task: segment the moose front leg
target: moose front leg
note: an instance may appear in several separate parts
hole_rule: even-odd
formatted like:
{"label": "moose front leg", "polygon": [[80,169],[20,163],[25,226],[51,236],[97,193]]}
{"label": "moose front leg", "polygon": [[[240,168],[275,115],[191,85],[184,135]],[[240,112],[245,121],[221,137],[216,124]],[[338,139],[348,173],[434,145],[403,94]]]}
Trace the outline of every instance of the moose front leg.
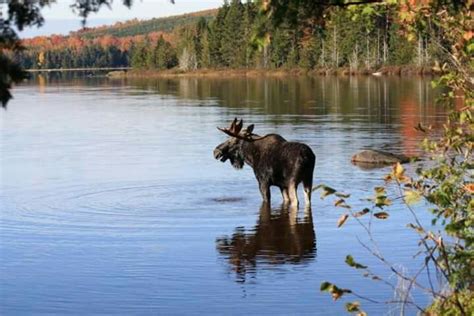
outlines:
{"label": "moose front leg", "polygon": [[270,187],[267,181],[259,181],[259,187],[263,200],[263,202],[268,203],[270,203],[270,197],[271,199],[270,191]]}

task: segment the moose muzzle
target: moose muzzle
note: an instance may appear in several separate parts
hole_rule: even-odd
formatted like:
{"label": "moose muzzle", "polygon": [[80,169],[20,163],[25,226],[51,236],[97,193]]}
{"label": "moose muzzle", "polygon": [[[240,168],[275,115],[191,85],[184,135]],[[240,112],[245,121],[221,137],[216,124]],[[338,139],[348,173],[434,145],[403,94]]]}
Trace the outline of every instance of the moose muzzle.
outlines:
{"label": "moose muzzle", "polygon": [[213,153],[216,160],[220,160],[221,162],[225,162],[228,158],[219,148],[215,148]]}

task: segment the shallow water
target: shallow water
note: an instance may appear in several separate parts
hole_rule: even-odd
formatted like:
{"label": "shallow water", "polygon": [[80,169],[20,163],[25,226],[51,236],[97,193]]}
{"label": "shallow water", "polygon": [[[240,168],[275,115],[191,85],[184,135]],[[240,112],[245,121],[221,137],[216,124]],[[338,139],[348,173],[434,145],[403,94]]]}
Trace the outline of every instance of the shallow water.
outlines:
{"label": "shallow water", "polygon": [[[413,128],[419,121],[437,126],[444,120],[444,110],[433,103],[435,97],[428,80],[391,78],[293,78],[125,80],[113,81],[104,78],[70,79],[46,79],[42,77],[14,89],[15,98],[1,115],[0,268],[1,314],[76,313],[163,314],[291,314],[334,315],[344,313],[344,303],[332,301],[329,295],[318,291],[320,282],[330,281],[377,300],[390,300],[394,294],[392,289],[367,280],[343,262],[348,253],[394,283],[396,279],[358,243],[357,238],[367,239],[361,226],[350,220],[341,228],[336,228],[336,223],[343,210],[333,207],[331,199],[323,200],[315,193],[310,213],[282,208],[279,192],[272,189],[272,209],[261,208],[261,200],[252,171],[247,167],[240,171],[213,159],[212,149],[227,138],[215,126],[225,126],[236,116],[256,125],[255,132],[262,134],[276,132],[288,139],[306,142],[317,155],[314,184],[323,183],[352,194],[351,204],[361,208],[388,169],[364,170],[350,164],[351,155],[363,148],[374,148],[412,155],[419,153],[416,143],[421,137]],[[409,213],[396,204],[390,208],[390,220],[376,222],[374,234],[389,260],[413,272],[422,261],[411,257],[417,252],[416,235],[404,227],[411,221]],[[398,307],[363,302],[365,310],[377,315],[393,312]],[[416,299],[423,305],[430,298],[415,292]],[[429,221],[427,214],[419,212],[421,220]]]}

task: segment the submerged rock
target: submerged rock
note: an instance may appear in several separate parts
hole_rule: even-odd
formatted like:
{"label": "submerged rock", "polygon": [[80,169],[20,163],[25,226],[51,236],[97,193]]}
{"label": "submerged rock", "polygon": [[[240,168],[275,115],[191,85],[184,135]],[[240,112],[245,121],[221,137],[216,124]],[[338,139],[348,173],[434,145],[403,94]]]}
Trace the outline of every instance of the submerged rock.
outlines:
{"label": "submerged rock", "polygon": [[376,150],[364,150],[354,155],[353,155],[351,159],[352,163],[366,167],[380,167],[388,165],[398,163],[396,162],[402,163],[406,163],[410,161],[410,157],[402,155],[398,155],[388,152]]}

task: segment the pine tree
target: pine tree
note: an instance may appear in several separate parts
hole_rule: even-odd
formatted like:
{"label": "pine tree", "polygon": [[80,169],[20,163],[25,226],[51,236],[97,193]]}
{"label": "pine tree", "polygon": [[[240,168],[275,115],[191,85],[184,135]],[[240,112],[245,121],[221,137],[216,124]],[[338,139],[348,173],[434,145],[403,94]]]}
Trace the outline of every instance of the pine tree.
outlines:
{"label": "pine tree", "polygon": [[165,41],[162,35],[158,40],[154,50],[154,67],[157,69],[168,69],[173,67],[177,65],[177,61],[176,54],[173,48],[169,42]]}
{"label": "pine tree", "polygon": [[223,40],[223,34],[225,26],[225,18],[229,9],[228,1],[225,1],[223,6],[219,9],[215,19],[211,24],[209,31],[209,44],[211,65],[215,67],[220,67],[224,65],[221,48]]}
{"label": "pine tree", "polygon": [[186,71],[190,70],[194,70],[198,68],[198,59],[196,49],[195,28],[191,27],[182,27],[178,32],[180,35],[180,39],[177,50],[179,67],[182,70]]}
{"label": "pine tree", "polygon": [[134,48],[131,55],[131,66],[134,68],[142,69],[147,67],[147,63],[148,55],[149,55],[147,46],[146,42],[142,42],[138,44],[137,44]]}
{"label": "pine tree", "polygon": [[207,21],[202,17],[198,22],[196,26],[196,34],[195,41],[196,51],[198,62],[198,67],[203,68],[208,68],[210,65],[210,58],[209,35],[209,29]]}
{"label": "pine tree", "polygon": [[240,0],[232,0],[227,13],[225,16],[222,35],[222,40],[220,49],[223,65],[227,67],[232,67],[234,68],[243,66],[245,62],[245,43],[244,36],[245,32],[243,26],[244,9]]}

